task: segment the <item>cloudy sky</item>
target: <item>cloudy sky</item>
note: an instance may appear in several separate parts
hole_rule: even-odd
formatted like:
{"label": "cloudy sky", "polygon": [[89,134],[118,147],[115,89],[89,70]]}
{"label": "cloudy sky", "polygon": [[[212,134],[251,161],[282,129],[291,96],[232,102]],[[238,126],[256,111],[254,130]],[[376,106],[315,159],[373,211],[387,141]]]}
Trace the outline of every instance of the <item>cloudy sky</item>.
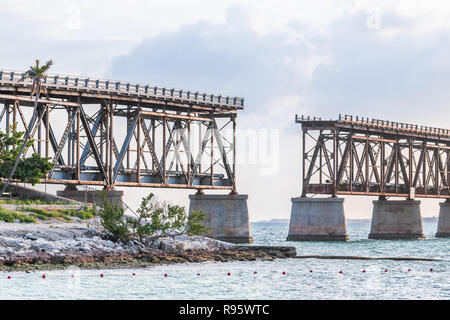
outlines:
{"label": "cloudy sky", "polygon": [[[0,68],[24,70],[35,58],[55,60],[53,72],[102,77],[246,97],[246,108],[238,117],[238,129],[258,131],[258,163],[242,161],[238,167],[238,192],[248,195],[251,221],[275,218],[290,218],[290,197],[300,195],[301,164],[300,159],[300,127],[294,123],[295,113],[302,113],[331,118],[343,113],[450,128],[450,89],[450,6],[447,1],[320,1],[279,0],[239,1],[214,0],[177,1],[90,1],[0,0],[0,22],[3,44],[0,48]],[[370,198],[354,197],[345,201],[347,216],[351,218],[371,218]],[[188,206],[188,191],[156,190],[157,196]],[[126,190],[125,201],[134,207],[149,190],[133,188],[133,193]],[[423,201],[423,216],[438,215],[438,201]],[[242,139],[238,141],[238,153],[249,153],[247,142]]]}

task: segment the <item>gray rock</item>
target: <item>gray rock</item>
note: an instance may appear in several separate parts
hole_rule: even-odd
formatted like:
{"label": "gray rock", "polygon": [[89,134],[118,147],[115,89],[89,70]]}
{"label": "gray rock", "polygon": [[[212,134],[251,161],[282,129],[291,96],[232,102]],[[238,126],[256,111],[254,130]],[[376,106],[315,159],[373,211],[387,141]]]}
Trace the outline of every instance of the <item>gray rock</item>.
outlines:
{"label": "gray rock", "polygon": [[56,250],[55,245],[57,243],[48,241],[42,239],[38,239],[31,244],[31,248],[38,251],[44,251],[48,252]]}
{"label": "gray rock", "polygon": [[89,246],[92,248],[97,249],[101,248],[101,245],[97,244],[99,243],[92,242],[88,244],[90,245]]}
{"label": "gray rock", "polygon": [[170,242],[165,240],[161,240],[160,242],[159,249],[161,249],[163,251],[176,251],[177,249],[177,248],[174,244]]}
{"label": "gray rock", "polygon": [[185,242],[179,242],[176,244],[176,248],[181,251],[184,251],[188,249],[187,243]]}
{"label": "gray rock", "polygon": [[17,240],[13,238],[0,237],[0,244],[7,247],[18,247],[20,246],[20,242]]}
{"label": "gray rock", "polygon": [[87,244],[85,244],[79,248],[81,249],[79,250],[84,251],[90,251],[92,250],[90,246]]}
{"label": "gray rock", "polygon": [[178,249],[183,251],[188,250],[204,250],[206,251],[210,249],[206,243],[207,242],[202,241],[198,241],[192,240],[191,241],[187,240],[188,241],[178,242],[177,245],[176,245]]}
{"label": "gray rock", "polygon": [[215,240],[211,239],[214,243],[215,241],[215,246],[218,247],[228,249],[232,249],[236,247],[236,245],[231,243],[226,242],[218,240]]}
{"label": "gray rock", "polygon": [[26,250],[31,248],[31,245],[26,243],[22,243],[20,246],[20,248],[25,249],[26,249]]}
{"label": "gray rock", "polygon": [[106,246],[110,248],[114,248],[115,246],[113,242],[109,240],[107,240],[105,244]]}
{"label": "gray rock", "polygon": [[40,250],[41,251],[51,252],[55,250],[55,249],[52,245],[48,244],[40,244],[38,247]]}
{"label": "gray rock", "polygon": [[34,240],[38,240],[39,238],[39,237],[30,233],[27,233],[25,236],[26,239]]}
{"label": "gray rock", "polygon": [[161,241],[160,239],[156,239],[149,243],[149,245],[151,248],[158,249],[160,248]]}

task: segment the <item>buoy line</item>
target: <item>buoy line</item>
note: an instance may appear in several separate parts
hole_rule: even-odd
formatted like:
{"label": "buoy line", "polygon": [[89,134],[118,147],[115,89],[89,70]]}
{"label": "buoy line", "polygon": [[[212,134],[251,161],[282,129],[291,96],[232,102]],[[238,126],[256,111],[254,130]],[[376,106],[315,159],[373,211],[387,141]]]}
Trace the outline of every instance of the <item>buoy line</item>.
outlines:
{"label": "buoy line", "polygon": [[[40,277],[44,279],[48,278],[46,274],[42,274]],[[313,269],[309,269],[309,271],[305,269],[305,272],[312,273],[313,273]],[[100,276],[98,277],[103,278],[106,276],[102,273],[96,276]],[[164,273],[162,277],[166,278],[169,276],[168,273]],[[436,271],[432,267],[427,270],[430,272]],[[57,276],[53,278],[56,279],[61,279],[65,277],[59,276]],[[286,270],[281,272],[282,276],[287,274]],[[5,278],[9,279],[13,279],[14,278],[10,275],[9,275]],[[366,274],[366,269],[363,269],[359,271]],[[231,276],[231,272],[227,272],[225,276]],[[340,274],[344,274],[343,270],[339,270],[338,273]],[[259,273],[256,270],[252,272],[255,275]],[[136,272],[132,272],[134,273],[131,273],[131,276],[136,276]],[[71,274],[70,276],[71,278],[75,278],[75,274]],[[116,275],[112,274],[113,277],[124,276],[122,275]],[[412,270],[413,269],[409,268],[408,267],[407,272],[411,272]],[[388,273],[388,269],[384,269],[384,273]],[[200,275],[199,271],[198,273],[197,271],[196,276],[200,276]],[[20,277],[18,278],[22,278],[24,277]]]}

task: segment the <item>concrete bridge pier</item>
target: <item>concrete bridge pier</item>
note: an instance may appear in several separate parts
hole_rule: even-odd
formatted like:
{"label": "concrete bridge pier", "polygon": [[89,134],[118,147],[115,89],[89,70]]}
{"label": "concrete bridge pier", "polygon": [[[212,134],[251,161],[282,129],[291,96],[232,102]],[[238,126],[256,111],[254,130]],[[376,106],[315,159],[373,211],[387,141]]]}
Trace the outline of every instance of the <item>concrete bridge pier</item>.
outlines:
{"label": "concrete bridge pier", "polygon": [[450,199],[448,199],[444,202],[440,203],[440,210],[438,224],[437,233],[434,235],[437,237],[450,237]]}
{"label": "concrete bridge pier", "polygon": [[[66,198],[85,203],[91,203],[95,204],[99,206],[103,206],[103,200],[100,193],[100,190],[78,190],[75,185],[66,185],[65,190],[61,191],[57,191],[57,196]],[[120,190],[106,190],[106,198],[110,203],[118,205],[121,208],[123,208],[123,198],[124,192]]]}
{"label": "concrete bridge pier", "polygon": [[380,196],[380,200],[373,201],[373,211],[371,225],[371,229],[369,235],[369,239],[384,239],[388,240],[393,239],[422,239],[424,238],[420,207],[420,201],[416,200],[386,200]]}
{"label": "concrete bridge pier", "polygon": [[300,197],[291,199],[292,203],[291,216],[287,241],[344,241],[348,240],[348,236],[346,228],[346,223],[343,204],[344,199],[335,197],[329,198],[311,198]]}
{"label": "concrete bridge pier", "polygon": [[189,196],[190,202],[189,213],[193,211],[201,211],[205,213],[207,217],[206,223],[211,229],[210,237],[220,240],[235,243],[249,243],[253,242],[250,231],[249,219],[247,203],[248,195],[232,193],[227,195],[207,195],[202,192],[198,192],[197,194]]}

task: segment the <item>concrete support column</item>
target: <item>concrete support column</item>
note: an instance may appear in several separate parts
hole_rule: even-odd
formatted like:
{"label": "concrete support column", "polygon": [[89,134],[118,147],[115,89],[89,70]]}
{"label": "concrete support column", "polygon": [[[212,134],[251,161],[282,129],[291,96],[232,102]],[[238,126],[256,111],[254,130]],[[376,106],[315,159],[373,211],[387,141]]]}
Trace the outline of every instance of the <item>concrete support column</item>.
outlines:
{"label": "concrete support column", "polygon": [[371,230],[369,235],[369,239],[420,239],[424,238],[420,207],[420,201],[416,200],[375,200],[373,203],[373,212],[371,224]]}
{"label": "concrete support column", "polygon": [[[103,200],[101,197],[101,190],[87,190],[89,191],[78,190],[73,186],[70,187],[68,187],[63,191],[57,191],[57,196],[66,198],[85,203],[90,203],[95,204],[99,206],[103,206]],[[109,191],[106,191],[106,198],[110,203],[118,205],[121,208],[123,208],[123,196],[124,192],[117,190],[113,190]]]}
{"label": "concrete support column", "polygon": [[205,213],[207,217],[206,223],[211,229],[210,237],[229,242],[236,243],[249,243],[253,242],[250,232],[249,217],[247,203],[248,195],[228,194],[230,195],[214,195],[196,194],[189,196],[190,202],[189,213],[193,211],[201,211]]}
{"label": "concrete support column", "polygon": [[450,237],[450,201],[446,201],[440,204],[440,210],[438,224],[437,233],[434,235],[437,237]]}
{"label": "concrete support column", "polygon": [[292,203],[291,216],[287,241],[344,241],[348,240],[348,235],[346,229],[346,222],[343,204],[344,198],[291,198]]}

